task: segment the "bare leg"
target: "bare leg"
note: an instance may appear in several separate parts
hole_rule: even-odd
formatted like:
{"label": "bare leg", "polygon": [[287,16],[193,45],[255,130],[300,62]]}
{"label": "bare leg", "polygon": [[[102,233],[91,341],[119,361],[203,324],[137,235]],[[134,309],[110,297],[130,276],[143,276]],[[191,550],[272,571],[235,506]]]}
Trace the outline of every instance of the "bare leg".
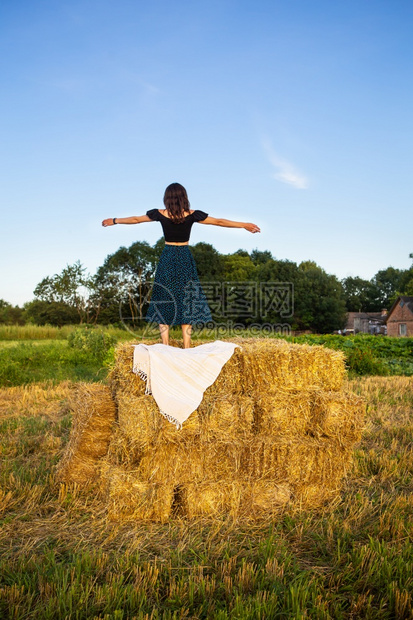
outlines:
{"label": "bare leg", "polygon": [[182,327],[183,341],[183,348],[190,348],[191,338],[192,329],[192,325],[188,324],[184,324],[180,327]]}
{"label": "bare leg", "polygon": [[169,325],[165,324],[159,324],[160,332],[162,340],[162,343],[166,345],[169,345]]}

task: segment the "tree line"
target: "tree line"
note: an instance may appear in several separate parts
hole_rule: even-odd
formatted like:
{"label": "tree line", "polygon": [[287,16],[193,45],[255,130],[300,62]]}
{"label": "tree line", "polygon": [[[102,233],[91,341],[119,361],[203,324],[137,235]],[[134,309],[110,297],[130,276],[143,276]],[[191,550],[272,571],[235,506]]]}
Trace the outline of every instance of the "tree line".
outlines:
{"label": "tree line", "polygon": [[[348,311],[377,312],[390,307],[399,294],[413,295],[413,266],[404,270],[391,267],[377,272],[370,281],[357,277],[348,277],[340,281],[335,275],[328,274],[313,261],[305,261],[298,264],[292,261],[276,259],[269,251],[254,250],[249,253],[241,249],[231,254],[221,254],[210,244],[201,242],[189,247],[195,260],[202,285],[209,291],[214,289],[214,284],[226,283],[225,295],[230,295],[242,302],[233,306],[231,316],[233,323],[248,325],[259,323],[288,324],[295,330],[310,330],[320,333],[327,333],[344,328]],[[108,255],[94,275],[90,275],[79,261],[64,268],[61,273],[46,277],[35,287],[34,299],[20,308],[0,299],[0,323],[13,324],[34,323],[40,325],[48,324],[60,326],[77,323],[118,325],[128,321],[136,327],[143,324],[157,263],[164,246],[164,239],[160,238],[153,246],[144,241],[137,241],[129,247],[120,247],[115,253]],[[263,296],[268,294],[263,283],[272,283],[277,289],[278,301],[262,314]],[[208,297],[214,321],[222,321],[222,310]],[[254,300],[255,316],[248,311],[247,296]],[[285,307],[284,293],[289,294],[290,312]],[[290,290],[283,290],[282,284],[290,285]]]}

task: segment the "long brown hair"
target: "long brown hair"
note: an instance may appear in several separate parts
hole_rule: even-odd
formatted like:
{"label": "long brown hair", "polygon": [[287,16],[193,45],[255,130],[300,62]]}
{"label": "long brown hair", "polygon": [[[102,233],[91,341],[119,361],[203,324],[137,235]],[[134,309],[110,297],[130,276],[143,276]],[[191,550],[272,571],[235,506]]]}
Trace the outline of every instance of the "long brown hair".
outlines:
{"label": "long brown hair", "polygon": [[182,223],[190,211],[190,205],[186,190],[180,183],[172,183],[166,188],[163,201],[167,211],[174,223]]}

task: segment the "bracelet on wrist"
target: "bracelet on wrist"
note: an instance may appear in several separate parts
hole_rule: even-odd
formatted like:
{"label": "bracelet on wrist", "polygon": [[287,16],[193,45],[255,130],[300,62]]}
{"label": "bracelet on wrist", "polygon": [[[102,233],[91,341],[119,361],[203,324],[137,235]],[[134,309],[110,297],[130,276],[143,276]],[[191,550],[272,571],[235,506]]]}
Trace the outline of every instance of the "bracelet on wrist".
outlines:
{"label": "bracelet on wrist", "polygon": [[113,225],[117,224],[116,219],[117,218],[113,218]]}

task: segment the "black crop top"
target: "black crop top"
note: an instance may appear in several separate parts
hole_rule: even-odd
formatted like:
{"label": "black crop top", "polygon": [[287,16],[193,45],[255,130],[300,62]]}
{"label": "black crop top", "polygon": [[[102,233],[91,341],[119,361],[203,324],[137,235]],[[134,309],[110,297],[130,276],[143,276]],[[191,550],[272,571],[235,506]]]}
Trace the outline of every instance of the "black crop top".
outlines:
{"label": "black crop top", "polygon": [[189,241],[192,223],[205,220],[208,216],[208,214],[200,210],[195,210],[192,214],[188,214],[182,223],[175,223],[169,218],[160,213],[158,209],[151,209],[146,212],[146,214],[151,220],[160,222],[162,226],[165,240],[167,242],[185,242]]}

